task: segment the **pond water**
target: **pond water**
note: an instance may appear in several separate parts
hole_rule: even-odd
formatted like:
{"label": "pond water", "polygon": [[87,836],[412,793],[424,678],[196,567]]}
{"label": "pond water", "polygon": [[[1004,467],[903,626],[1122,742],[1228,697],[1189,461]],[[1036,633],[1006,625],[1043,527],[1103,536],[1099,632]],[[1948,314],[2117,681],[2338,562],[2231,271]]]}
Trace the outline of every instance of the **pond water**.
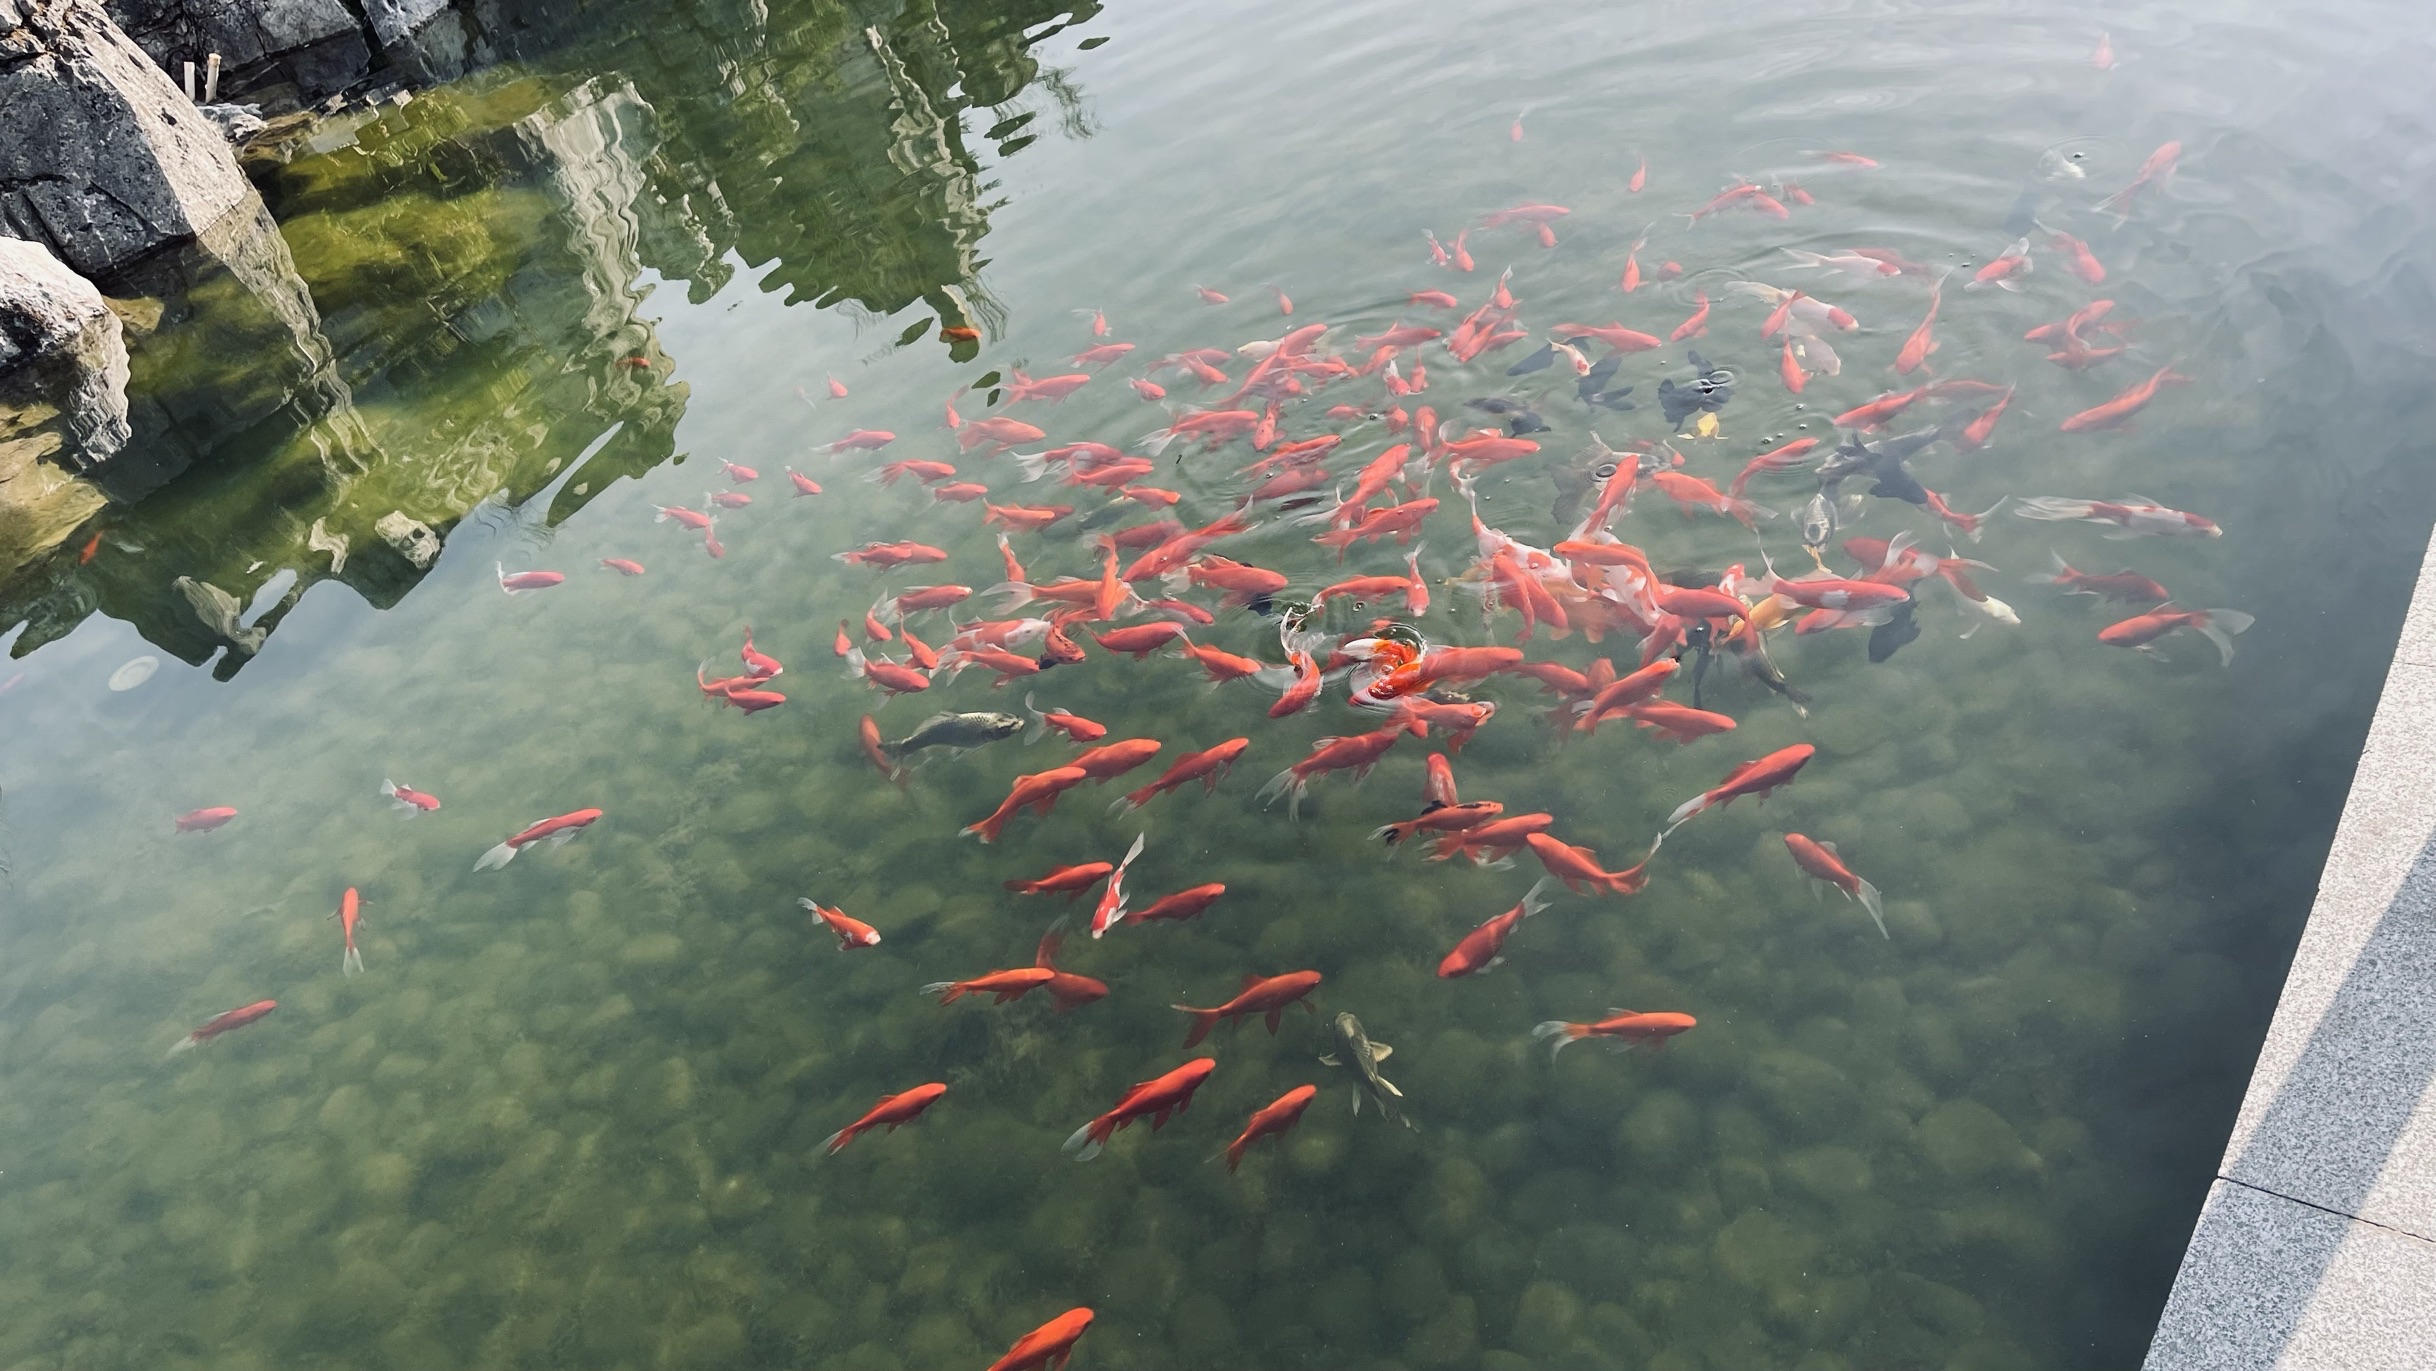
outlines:
{"label": "pond water", "polygon": [[[889,13],[778,1],[601,11],[596,34],[387,110],[268,177],[280,242],[190,284],[138,352],[139,408],[176,475],[6,593],[20,630],[0,715],[8,883],[0,932],[0,1366],[978,1367],[1069,1306],[1095,1310],[1077,1368],[1295,1366],[1530,1371],[2130,1367],[2145,1347],[2305,912],[2430,523],[2427,43],[2410,7],[1688,6],[917,6]],[[1737,727],[1679,745],[1623,721],[1560,738],[1538,683],[1509,673],[1453,688],[1500,709],[1465,746],[1406,736],[1362,786],[1316,780],[1297,820],[1255,793],[1320,739],[1380,729],[1338,682],[1284,719],[1263,684],[1098,649],[997,691],[981,666],[886,703],[832,652],[879,596],[1007,575],[980,506],[863,479],[891,459],[950,463],[997,502],[1079,508],[1010,542],[1034,581],[1099,575],[1098,538],[1160,512],[958,444],[945,408],[1134,451],[1181,406],[1220,407],[1259,365],[1238,346],[1324,323],[1278,441],[1341,433],[1320,498],[1389,448],[1388,406],[1494,428],[1472,398],[1534,407],[1536,452],[1475,471],[1481,521],[1541,550],[1576,532],[1593,445],[1669,439],[1658,384],[1692,379],[1686,342],[1737,378],[1711,436],[1673,436],[1682,474],[1713,481],[1885,391],[1963,379],[2016,389],[1983,450],[1928,446],[1909,470],[1966,512],[2008,500],[1975,543],[1898,498],[1848,502],[1825,565],[1852,576],[1849,535],[1952,547],[2019,623],[1993,622],[1934,577],[1917,585],[1916,638],[1873,663],[1870,627],[1769,636],[1807,716],[1720,656],[1700,700]],[[1664,844],[1635,896],[1552,894],[1483,975],[1434,974],[1463,934],[1524,898],[1542,865],[1433,862],[1371,834],[1422,812],[1425,759],[1619,869],[1734,765],[1800,743],[1817,753],[1785,790],[1693,817]],[[979,844],[957,832],[1077,747],[1009,738],[884,781],[857,742],[864,713],[893,740],[939,709],[1017,711],[1026,693],[1163,747],[1148,765]],[[1210,881],[1228,889],[1200,919],[1071,932],[1060,964],[1109,986],[1094,1004],[935,1002],[923,985],[1024,965],[1066,902],[1003,884],[1124,853],[1133,905]],[[1610,526],[1666,574],[1811,570],[1793,511],[1818,485],[1803,469],[1753,477],[1757,533],[1644,488]],[[2229,664],[2188,628],[2138,653],[2097,640],[2128,608],[2025,582],[2051,555],[2255,616]],[[1520,615],[1485,615],[1469,513],[1440,459],[1418,544],[1433,645],[1513,644]],[[1333,553],[1273,500],[1213,552],[1290,577],[1280,601],[1406,564],[1393,538]],[[1635,409],[1585,404],[1570,361],[1511,375],[1564,322],[1671,333],[1707,298],[1706,334],[1623,357]],[[1405,321],[1453,332],[1510,270],[1517,341],[1462,362],[1442,337],[1395,359],[1428,389],[1395,402],[1358,341]],[[1217,1063],[1187,1112],[1079,1164],[1059,1144],[1126,1089],[1205,1053]],[[1173,445],[1142,475],[1196,528],[1235,508],[1253,449]],[[2141,498],[2213,519],[2222,537],[2107,540],[2108,525],[2018,518],[2027,497]],[[1186,1053],[1181,1004],[1315,969],[1314,1014],[1233,1026]],[[1618,1007],[1696,1017],[1663,1051],[1547,1053],[1532,1027]],[[1858,326],[1818,325],[1799,396],[1744,281],[1815,292]],[[1349,1011],[1382,1043],[1410,1130],[1361,1108],[1327,1025]],[[1194,641],[1280,665],[1280,623],[1191,588]],[[1249,738],[1234,775],[1112,814],[1107,802],[1190,751]],[[1884,894],[1885,929],[1794,865],[1785,833],[1825,840]],[[1013,399],[1000,383],[1110,341],[1136,346],[1060,403]],[[753,714],[705,697],[694,673],[735,674],[748,625],[785,704]],[[825,1156],[823,1142],[890,1091],[948,1086],[919,1120]],[[1638,666],[1637,630],[1529,639],[1532,661]],[[581,836],[481,872],[475,858],[536,818],[600,808]],[[2124,352],[2068,369],[2022,333],[2111,298],[2085,344]],[[1306,1083],[1321,1093],[1295,1129],[1217,1163],[1251,1111]],[[2124,429],[2061,428],[2164,367],[2183,375]],[[1871,440],[1977,418],[1992,397],[1948,385]],[[1882,247],[1926,269],[1870,281],[1792,256]],[[887,571],[834,560],[874,539],[935,545],[946,563]],[[878,927],[882,943],[847,953],[796,904],[806,896]],[[274,998],[277,1012],[186,1053],[168,1049],[217,1013]],[[1333,603],[1307,630],[1352,636],[1400,601]],[[1946,271],[1926,370],[1891,371]],[[2030,220],[2030,273],[1966,291]],[[704,537],[654,515],[744,493]],[[354,889],[363,974],[342,975],[340,898]],[[1152,361],[1214,348],[1224,387]],[[438,811],[401,819],[384,778],[439,796]],[[1744,177],[1786,212],[1742,200],[1685,220]],[[2178,165],[2107,209],[2167,142]],[[2088,284],[2054,235],[2082,239],[2106,276]],[[497,576],[538,569],[565,583],[511,597]],[[879,452],[826,448],[863,428],[897,435]],[[1424,231],[1477,261],[1434,266]],[[407,522],[445,541],[422,567]]]}

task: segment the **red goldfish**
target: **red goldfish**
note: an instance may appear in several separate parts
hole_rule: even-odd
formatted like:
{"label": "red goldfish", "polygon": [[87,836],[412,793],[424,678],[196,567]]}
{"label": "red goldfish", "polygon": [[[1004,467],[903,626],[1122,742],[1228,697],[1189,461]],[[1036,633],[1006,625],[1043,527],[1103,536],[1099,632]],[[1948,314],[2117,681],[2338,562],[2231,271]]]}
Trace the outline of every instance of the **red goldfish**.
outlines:
{"label": "red goldfish", "polygon": [[355,935],[359,919],[359,895],[357,889],[351,886],[344,891],[337,915],[342,925],[343,946],[342,959],[342,975],[359,974],[363,969],[363,963],[357,947]]}
{"label": "red goldfish", "polygon": [[847,951],[878,945],[882,940],[881,934],[870,925],[846,915],[841,909],[821,906],[809,898],[799,898],[797,904],[818,918],[828,931],[838,938],[840,951]]}
{"label": "red goldfish", "polygon": [[1611,1017],[1594,1023],[1543,1022],[1533,1029],[1534,1039],[1553,1039],[1552,1055],[1574,1042],[1595,1038],[1618,1050],[1625,1050],[1645,1044],[1661,1050],[1665,1041],[1696,1026],[1696,1019],[1688,1014],[1672,1012],[1641,1013],[1627,1010],[1610,1010]]}
{"label": "red goldfish", "polygon": [[1130,813],[1160,794],[1177,789],[1195,779],[1203,780],[1206,792],[1214,792],[1217,782],[1230,772],[1234,763],[1249,746],[1249,739],[1239,737],[1184,756],[1154,781],[1126,795],[1114,808]]}
{"label": "red goldfish", "polygon": [[472,868],[477,871],[503,868],[527,846],[545,840],[555,846],[564,844],[604,815],[599,808],[586,808],[534,822],[487,851]]}
{"label": "red goldfish", "polygon": [[1857,898],[1871,916],[1883,938],[1889,937],[1885,925],[1882,899],[1877,888],[1851,871],[1842,861],[1831,843],[1822,843],[1800,834],[1788,833],[1784,839],[1786,847],[1800,869],[1807,875],[1841,890],[1848,899]]}
{"label": "red goldfish", "polygon": [[[1067,1139],[1063,1148],[1084,1162],[1097,1157],[1113,1134],[1141,1118],[1150,1118],[1155,1133],[1170,1116],[1187,1108],[1194,1093],[1216,1066],[1215,1058],[1195,1058],[1160,1076],[1131,1087],[1110,1110],[1087,1123]],[[1009,1371],[1012,1365],[1035,1364],[1003,1362],[991,1371]]]}
{"label": "red goldfish", "polygon": [[897,1094],[882,1096],[872,1108],[853,1122],[824,1140],[823,1145],[828,1154],[834,1155],[863,1133],[883,1125],[891,1133],[900,1125],[911,1121],[939,1099],[949,1088],[943,1083],[931,1082]]}
{"label": "red goldfish", "polygon": [[1763,798],[1777,788],[1790,782],[1794,776],[1815,754],[1815,746],[1808,744],[1795,744],[1734,768],[1718,785],[1679,806],[1669,817],[1670,830],[1708,808],[1730,804],[1732,799],[1745,795],[1753,795]]}
{"label": "red goldfish", "polygon": [[1242,1132],[1228,1144],[1224,1152],[1229,1173],[1235,1172],[1243,1155],[1254,1142],[1265,1136],[1281,1136],[1295,1125],[1317,1095],[1317,1086],[1306,1084],[1297,1087],[1252,1114]]}
{"label": "red goldfish", "polygon": [[171,1049],[172,1054],[198,1047],[225,1033],[255,1023],[277,1009],[277,1001],[266,999],[224,1012],[203,1023],[177,1042]]}
{"label": "red goldfish", "polygon": [[1546,880],[1535,884],[1516,906],[1488,920],[1468,934],[1441,960],[1436,973],[1441,979],[1452,979],[1488,969],[1499,961],[1502,946],[1522,920],[1546,908],[1548,903],[1542,894]]}
{"label": "red goldfish", "polygon": [[1317,1013],[1307,998],[1322,980],[1321,972],[1306,970],[1268,977],[1248,972],[1237,995],[1219,1007],[1207,1009],[1178,1004],[1170,1007],[1193,1017],[1184,1045],[1187,1050],[1201,1043],[1220,1023],[1261,1014],[1271,1036],[1278,1032],[1285,1009],[1300,1002],[1307,1012]]}

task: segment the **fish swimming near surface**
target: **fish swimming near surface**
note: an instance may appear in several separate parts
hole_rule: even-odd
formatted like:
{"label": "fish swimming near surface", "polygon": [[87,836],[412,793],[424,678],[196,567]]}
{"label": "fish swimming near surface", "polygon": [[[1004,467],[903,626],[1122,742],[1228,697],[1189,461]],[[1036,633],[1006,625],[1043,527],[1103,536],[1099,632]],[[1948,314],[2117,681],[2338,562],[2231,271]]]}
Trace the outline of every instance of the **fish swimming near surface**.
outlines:
{"label": "fish swimming near surface", "polygon": [[1504,374],[1511,376],[1519,376],[1543,370],[1552,365],[1556,356],[1554,344],[1543,344],[1543,346],[1508,368]]}
{"label": "fish swimming near surface", "polygon": [[1678,428],[1694,413],[1720,411],[1732,398],[1735,375],[1729,370],[1716,367],[1695,350],[1686,348],[1686,358],[1695,371],[1695,378],[1687,383],[1679,383],[1670,378],[1660,381],[1658,391],[1661,407],[1669,424]]}
{"label": "fish swimming near surface", "polygon": [[1324,1065],[1351,1069],[1359,1077],[1353,1097],[1353,1111],[1358,1118],[1363,1097],[1366,1093],[1384,1116],[1413,1130],[1416,1126],[1399,1112],[1398,1104],[1404,1093],[1381,1074],[1378,1065],[1390,1057],[1394,1048],[1369,1038],[1357,1017],[1349,1012],[1340,1012],[1333,1021],[1330,1029],[1335,1042],[1335,1050],[1318,1058]]}
{"label": "fish swimming near surface", "polygon": [[223,1034],[259,1021],[277,1009],[278,1001],[267,999],[221,1013],[202,1024],[180,1039],[171,1049],[171,1055],[198,1047]]}
{"label": "fish swimming near surface", "polygon": [[1919,637],[1921,630],[1915,618],[1916,600],[1906,599],[1890,607],[1890,617],[1873,627],[1868,642],[1868,658],[1873,663],[1884,663],[1903,647]]}
{"label": "fish swimming near surface", "polygon": [[925,720],[903,739],[881,743],[882,753],[894,759],[901,759],[930,748],[943,747],[961,752],[1012,736],[1026,729],[1025,720],[1009,714],[994,712],[949,713],[943,711]]}
{"label": "fish swimming near surface", "polygon": [[546,841],[555,846],[564,844],[604,815],[599,808],[586,808],[534,822],[484,853],[473,869],[477,871],[501,869],[527,846]]}
{"label": "fish swimming near surface", "polygon": [[1067,1311],[1017,1340],[1008,1352],[990,1366],[987,1371],[1062,1371],[1072,1352],[1075,1342],[1090,1328],[1095,1312],[1086,1306]]}
{"label": "fish swimming near surface", "polygon": [[1595,1039],[1614,1051],[1625,1051],[1647,1044],[1654,1051],[1661,1050],[1667,1040],[1696,1026],[1696,1020],[1689,1014],[1669,1012],[1641,1012],[1611,1008],[1609,1018],[1592,1023],[1544,1022],[1533,1028],[1534,1040],[1552,1040],[1552,1057],[1574,1042]]}

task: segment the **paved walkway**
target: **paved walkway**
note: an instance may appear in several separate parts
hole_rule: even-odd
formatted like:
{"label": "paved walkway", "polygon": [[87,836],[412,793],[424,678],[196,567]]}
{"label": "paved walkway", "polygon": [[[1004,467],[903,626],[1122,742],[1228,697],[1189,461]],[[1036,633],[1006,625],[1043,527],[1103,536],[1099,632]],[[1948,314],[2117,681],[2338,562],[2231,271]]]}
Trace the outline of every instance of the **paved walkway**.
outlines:
{"label": "paved walkway", "polygon": [[2234,1130],[2145,1363],[2148,1371],[2430,1371],[2436,1364],[2436,1078],[2436,546],[2431,546],[2307,924]]}

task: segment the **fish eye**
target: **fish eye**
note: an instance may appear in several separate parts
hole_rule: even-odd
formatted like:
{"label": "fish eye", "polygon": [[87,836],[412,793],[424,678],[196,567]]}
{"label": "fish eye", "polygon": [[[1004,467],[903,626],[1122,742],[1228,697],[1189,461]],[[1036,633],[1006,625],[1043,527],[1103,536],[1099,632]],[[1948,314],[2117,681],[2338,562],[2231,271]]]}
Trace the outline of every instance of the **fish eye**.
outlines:
{"label": "fish eye", "polygon": [[1595,468],[1593,474],[1596,478],[1604,480],[1612,477],[1619,467],[1616,463],[1610,462],[1601,464]]}

